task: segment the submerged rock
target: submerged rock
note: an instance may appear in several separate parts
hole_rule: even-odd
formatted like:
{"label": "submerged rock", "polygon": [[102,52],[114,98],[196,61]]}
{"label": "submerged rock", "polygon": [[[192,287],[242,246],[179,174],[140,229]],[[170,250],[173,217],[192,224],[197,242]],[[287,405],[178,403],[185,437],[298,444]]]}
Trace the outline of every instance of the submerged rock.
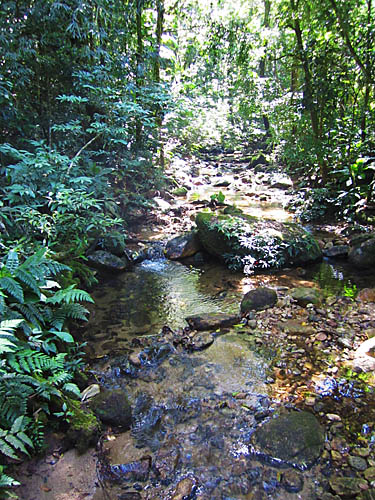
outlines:
{"label": "submerged rock", "polygon": [[283,461],[293,465],[301,469],[311,466],[319,457],[323,449],[324,443],[324,433],[323,429],[314,415],[306,411],[298,412],[294,411],[287,414],[284,414],[272,419],[257,429],[253,436],[253,442],[256,451],[271,458]]}
{"label": "submerged rock", "polygon": [[237,315],[233,315],[222,313],[207,313],[197,316],[190,316],[185,318],[191,328],[195,330],[201,331],[220,328],[221,327],[228,327],[234,325],[240,321],[240,317]]}
{"label": "submerged rock", "polygon": [[172,260],[182,259],[193,256],[202,249],[201,243],[198,237],[197,232],[192,231],[184,235],[178,236],[169,241],[166,246],[165,253],[166,257]]}
{"label": "submerged rock", "polygon": [[250,291],[242,298],[240,309],[243,314],[254,310],[258,311],[266,309],[275,306],[277,302],[277,294],[275,290],[268,288],[264,287],[260,287],[256,289]]}
{"label": "submerged rock", "polygon": [[186,477],[179,482],[172,497],[172,500],[183,500],[189,498],[191,498],[191,496],[194,492],[197,486],[197,480],[193,477]]}
{"label": "submerged rock", "polygon": [[214,337],[211,333],[203,332],[202,333],[198,333],[192,338],[190,343],[189,345],[189,349],[194,351],[201,350],[202,350],[210,346],[214,341]]}
{"label": "submerged rock", "polygon": [[145,457],[140,460],[132,462],[125,464],[111,465],[111,473],[114,477],[115,480],[122,481],[136,481],[145,482],[148,478],[150,470],[151,465],[151,461],[149,457]]}
{"label": "submerged rock", "polygon": [[115,389],[113,390],[104,390],[90,401],[90,407],[97,417],[103,422],[109,425],[112,425],[116,427],[121,427],[124,431],[130,428],[132,421],[132,414],[131,407],[126,394],[120,389]]}
{"label": "submerged rock", "polygon": [[266,267],[279,267],[291,265],[300,265],[322,258],[321,250],[316,240],[298,224],[292,223],[284,223],[242,214],[220,215],[213,213],[200,212],[196,218],[199,238],[207,252],[223,261],[240,265],[250,265],[252,269],[262,269]]}
{"label": "submerged rock", "polygon": [[364,479],[355,477],[345,477],[333,476],[329,481],[330,486],[335,493],[345,498],[347,497],[351,498],[358,494],[362,491],[368,487],[368,483]]}
{"label": "submerged rock", "polygon": [[97,269],[108,272],[121,272],[130,269],[132,263],[127,257],[121,258],[114,255],[109,252],[102,250],[98,250],[87,256],[88,262],[89,265]]}

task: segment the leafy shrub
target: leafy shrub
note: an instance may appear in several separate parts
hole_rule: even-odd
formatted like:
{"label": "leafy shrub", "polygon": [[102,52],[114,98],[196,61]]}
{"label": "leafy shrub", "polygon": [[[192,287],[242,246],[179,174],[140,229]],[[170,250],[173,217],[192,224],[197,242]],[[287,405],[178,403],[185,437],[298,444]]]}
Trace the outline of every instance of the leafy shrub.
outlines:
{"label": "leafy shrub", "polygon": [[[84,301],[94,302],[87,292],[78,289],[73,285],[62,290],[55,278],[69,267],[46,257],[46,249],[43,248],[22,262],[15,251],[10,251],[0,265],[0,315],[2,319],[0,328],[0,454],[11,459],[18,459],[39,447],[42,441],[43,425],[38,416],[42,413],[49,415],[56,409],[68,404],[71,398],[78,398],[81,392],[73,380],[76,371],[82,368],[82,360],[76,343],[67,329],[67,322],[72,319],[86,320],[88,312],[79,302]],[[2,470],[0,474],[0,485],[11,486],[15,484]]]}

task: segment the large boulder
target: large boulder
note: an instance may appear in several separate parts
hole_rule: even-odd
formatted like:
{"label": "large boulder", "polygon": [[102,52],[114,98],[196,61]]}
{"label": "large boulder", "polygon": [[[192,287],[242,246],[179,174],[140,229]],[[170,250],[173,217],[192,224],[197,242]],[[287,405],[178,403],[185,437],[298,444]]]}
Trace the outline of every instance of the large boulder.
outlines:
{"label": "large boulder", "polygon": [[320,259],[322,255],[321,250],[316,240],[297,223],[284,223],[272,220],[254,217],[243,214],[220,215],[210,212],[200,212],[196,218],[199,237],[206,251],[231,265],[242,267],[246,266],[251,270],[294,265],[300,265]]}
{"label": "large boulder", "polygon": [[102,250],[97,250],[87,256],[88,264],[92,267],[105,272],[113,273],[118,272],[122,272],[130,269],[133,263],[126,257],[121,258],[106,251]]}
{"label": "large boulder", "polygon": [[172,260],[182,259],[193,256],[203,248],[197,234],[194,230],[183,235],[174,238],[168,242],[166,246],[165,253],[166,257]]}
{"label": "large boulder", "polygon": [[251,311],[258,311],[266,309],[275,306],[277,301],[277,294],[275,290],[268,288],[264,287],[260,287],[246,293],[241,302],[240,310],[243,315]]}
{"label": "large boulder", "polygon": [[323,449],[325,436],[323,429],[313,414],[305,411],[298,412],[294,411],[272,419],[257,429],[252,438],[255,451],[272,459],[288,463],[298,468],[303,469],[312,465],[319,457]]}
{"label": "large boulder", "polygon": [[368,268],[372,268],[375,264],[375,236],[374,236],[353,246],[349,253],[348,257],[351,264],[357,268],[364,269]]}

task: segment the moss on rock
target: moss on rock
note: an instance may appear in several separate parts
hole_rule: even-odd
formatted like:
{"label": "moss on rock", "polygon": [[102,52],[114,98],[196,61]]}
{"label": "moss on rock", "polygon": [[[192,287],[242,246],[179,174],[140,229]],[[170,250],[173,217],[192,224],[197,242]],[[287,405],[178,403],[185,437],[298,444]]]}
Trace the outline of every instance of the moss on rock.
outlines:
{"label": "moss on rock", "polygon": [[220,215],[210,212],[200,212],[195,219],[198,229],[198,235],[206,251],[234,267],[247,267],[251,270],[294,265],[300,265],[320,259],[322,255],[320,247],[314,237],[296,223],[284,223],[273,220],[259,218],[243,214]]}

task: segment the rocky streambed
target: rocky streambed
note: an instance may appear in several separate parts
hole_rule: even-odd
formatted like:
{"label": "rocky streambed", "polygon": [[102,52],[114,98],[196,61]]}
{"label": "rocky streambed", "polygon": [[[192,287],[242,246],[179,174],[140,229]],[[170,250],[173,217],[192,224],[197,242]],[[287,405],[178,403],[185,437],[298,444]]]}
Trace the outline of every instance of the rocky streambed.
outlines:
{"label": "rocky streambed", "polygon": [[291,183],[273,181],[275,172],[251,172],[232,161],[218,166],[213,162],[187,166],[192,172],[177,168],[173,175],[187,186],[184,191],[165,201],[132,238],[143,260],[126,272],[118,272],[102,280],[94,294],[96,305],[83,335],[87,343],[91,389],[82,405],[92,407],[102,422],[102,434],[95,448],[80,456],[60,443],[52,442],[49,455],[25,466],[19,477],[23,485],[19,493],[24,500],[107,499],[304,499],[375,498],[375,411],[373,385],[375,324],[373,278],[368,270],[351,273],[344,261],[337,261],[334,248],[345,246],[347,241],[337,226],[317,235],[324,253],[331,252],[322,263],[246,276],[241,272],[230,272],[222,264],[208,260],[204,253],[183,263],[164,258],[164,242],[184,230],[190,230],[196,214],[205,203],[190,194],[194,185],[200,199],[220,188],[228,200],[240,196],[243,213],[252,216],[261,214],[261,207],[283,222],[290,216],[283,208]]}

